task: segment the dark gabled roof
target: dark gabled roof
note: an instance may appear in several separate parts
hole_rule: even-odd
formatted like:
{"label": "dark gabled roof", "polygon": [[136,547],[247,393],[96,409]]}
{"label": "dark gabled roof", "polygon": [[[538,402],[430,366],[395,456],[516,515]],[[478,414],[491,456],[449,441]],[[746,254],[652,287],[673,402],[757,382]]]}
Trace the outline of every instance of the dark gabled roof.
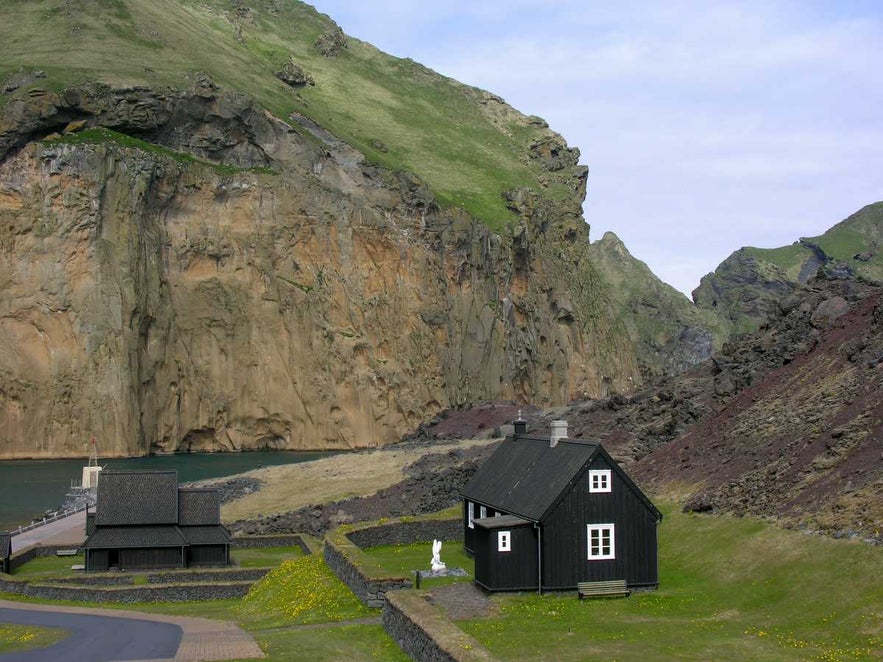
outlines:
{"label": "dark gabled roof", "polygon": [[549,438],[519,435],[507,437],[481,467],[462,492],[462,496],[469,500],[511,513],[532,521],[539,521],[582,467],[587,464],[599,447],[597,443],[572,439],[561,439],[555,448],[550,448]]}
{"label": "dark gabled roof", "polygon": [[473,525],[488,529],[495,529],[527,525],[531,524],[531,521],[514,515],[500,515],[500,516],[480,518],[473,520]]}
{"label": "dark gabled roof", "polygon": [[4,559],[10,556],[11,552],[11,534],[7,533],[0,533],[0,559]]}
{"label": "dark gabled roof", "polygon": [[178,523],[182,526],[204,526],[220,524],[220,495],[217,489],[185,488],[180,488],[178,496]]}
{"label": "dark gabled roof", "polygon": [[162,471],[118,471],[104,470],[99,474],[97,494],[96,515],[96,526],[178,524],[178,489],[177,474],[176,470]]}
{"label": "dark gabled roof", "polygon": [[190,545],[202,545],[231,544],[231,539],[225,527],[218,525],[213,526],[192,526],[180,527],[180,532]]}
{"label": "dark gabled roof", "polygon": [[566,488],[597,455],[603,456],[624,483],[645,505],[658,522],[662,520],[662,514],[600,444],[578,439],[561,439],[554,448],[550,447],[549,438],[523,435],[510,435],[481,467],[461,493],[463,498],[534,521],[540,521],[564,494]]}
{"label": "dark gabled roof", "polygon": [[162,526],[110,526],[100,527],[83,543],[82,548],[87,549],[130,548],[177,547],[187,546],[187,541],[176,526],[164,525]]}

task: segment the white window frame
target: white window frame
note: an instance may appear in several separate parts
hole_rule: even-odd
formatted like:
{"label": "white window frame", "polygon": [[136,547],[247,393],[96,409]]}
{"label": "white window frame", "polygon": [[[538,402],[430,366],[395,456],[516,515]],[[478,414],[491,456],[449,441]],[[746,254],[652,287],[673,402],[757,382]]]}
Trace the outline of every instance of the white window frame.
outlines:
{"label": "white window frame", "polygon": [[[587,524],[587,557],[588,561],[615,559],[615,527],[613,523],[605,524]],[[592,533],[597,531],[599,543],[596,550],[593,550],[592,541]],[[603,542],[606,533],[609,537],[609,551],[606,555],[603,551],[604,546]],[[598,551],[594,555],[593,551]]]}
{"label": "white window frame", "polygon": [[507,552],[511,551],[511,531],[498,531],[498,552]]}
{"label": "white window frame", "polygon": [[608,493],[612,492],[612,473],[610,469],[605,469],[601,470],[589,470],[589,493]]}
{"label": "white window frame", "polygon": [[479,508],[479,517],[484,519],[487,515],[487,510],[486,506],[482,505]]}
{"label": "white window frame", "polygon": [[474,508],[475,504],[471,501],[467,501],[467,520],[468,528],[474,529]]}

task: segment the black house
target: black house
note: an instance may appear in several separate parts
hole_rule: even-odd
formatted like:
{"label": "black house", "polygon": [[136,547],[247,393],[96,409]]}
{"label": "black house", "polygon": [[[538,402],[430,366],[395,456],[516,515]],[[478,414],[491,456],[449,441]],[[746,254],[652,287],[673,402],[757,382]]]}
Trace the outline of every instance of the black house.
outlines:
{"label": "black house", "polygon": [[0,573],[10,573],[11,542],[11,534],[5,532],[0,534]]}
{"label": "black house", "polygon": [[176,471],[105,471],[101,472],[98,481],[96,512],[87,514],[87,538],[82,547],[85,551],[86,570],[161,568],[179,568],[197,566],[226,566],[229,562],[230,535],[220,521],[220,497],[216,490],[178,487]]}
{"label": "black house", "polygon": [[551,436],[527,435],[525,422],[517,420],[514,433],[506,438],[463,490],[464,547],[475,559],[475,583],[489,591],[518,590],[574,590],[580,581],[625,580],[630,588],[658,586],[656,526],[663,516],[598,442],[567,438],[566,421],[554,421]]}

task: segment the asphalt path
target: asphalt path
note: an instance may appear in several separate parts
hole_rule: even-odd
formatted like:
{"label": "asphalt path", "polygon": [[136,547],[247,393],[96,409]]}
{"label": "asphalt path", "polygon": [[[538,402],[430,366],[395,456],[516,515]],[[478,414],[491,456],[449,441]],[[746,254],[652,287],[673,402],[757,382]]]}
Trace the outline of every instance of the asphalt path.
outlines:
{"label": "asphalt path", "polygon": [[16,552],[36,544],[52,545],[54,544],[69,545],[73,548],[79,547],[85,539],[85,530],[86,514],[85,510],[61,519],[40,526],[12,537],[12,551]]}
{"label": "asphalt path", "polygon": [[0,654],[0,662],[105,662],[131,660],[175,659],[183,634],[181,626],[156,621],[45,611],[38,611],[0,607],[0,622],[58,628],[68,631],[70,636],[51,646],[27,651]]}

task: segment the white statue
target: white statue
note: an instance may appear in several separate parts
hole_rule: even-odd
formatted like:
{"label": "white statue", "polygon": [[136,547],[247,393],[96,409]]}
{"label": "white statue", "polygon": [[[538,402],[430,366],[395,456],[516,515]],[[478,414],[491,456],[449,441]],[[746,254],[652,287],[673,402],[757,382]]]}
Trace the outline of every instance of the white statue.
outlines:
{"label": "white statue", "polygon": [[435,539],[433,542],[432,549],[433,554],[431,562],[431,569],[434,571],[446,570],[446,564],[440,560],[440,555],[442,544],[440,540]]}

